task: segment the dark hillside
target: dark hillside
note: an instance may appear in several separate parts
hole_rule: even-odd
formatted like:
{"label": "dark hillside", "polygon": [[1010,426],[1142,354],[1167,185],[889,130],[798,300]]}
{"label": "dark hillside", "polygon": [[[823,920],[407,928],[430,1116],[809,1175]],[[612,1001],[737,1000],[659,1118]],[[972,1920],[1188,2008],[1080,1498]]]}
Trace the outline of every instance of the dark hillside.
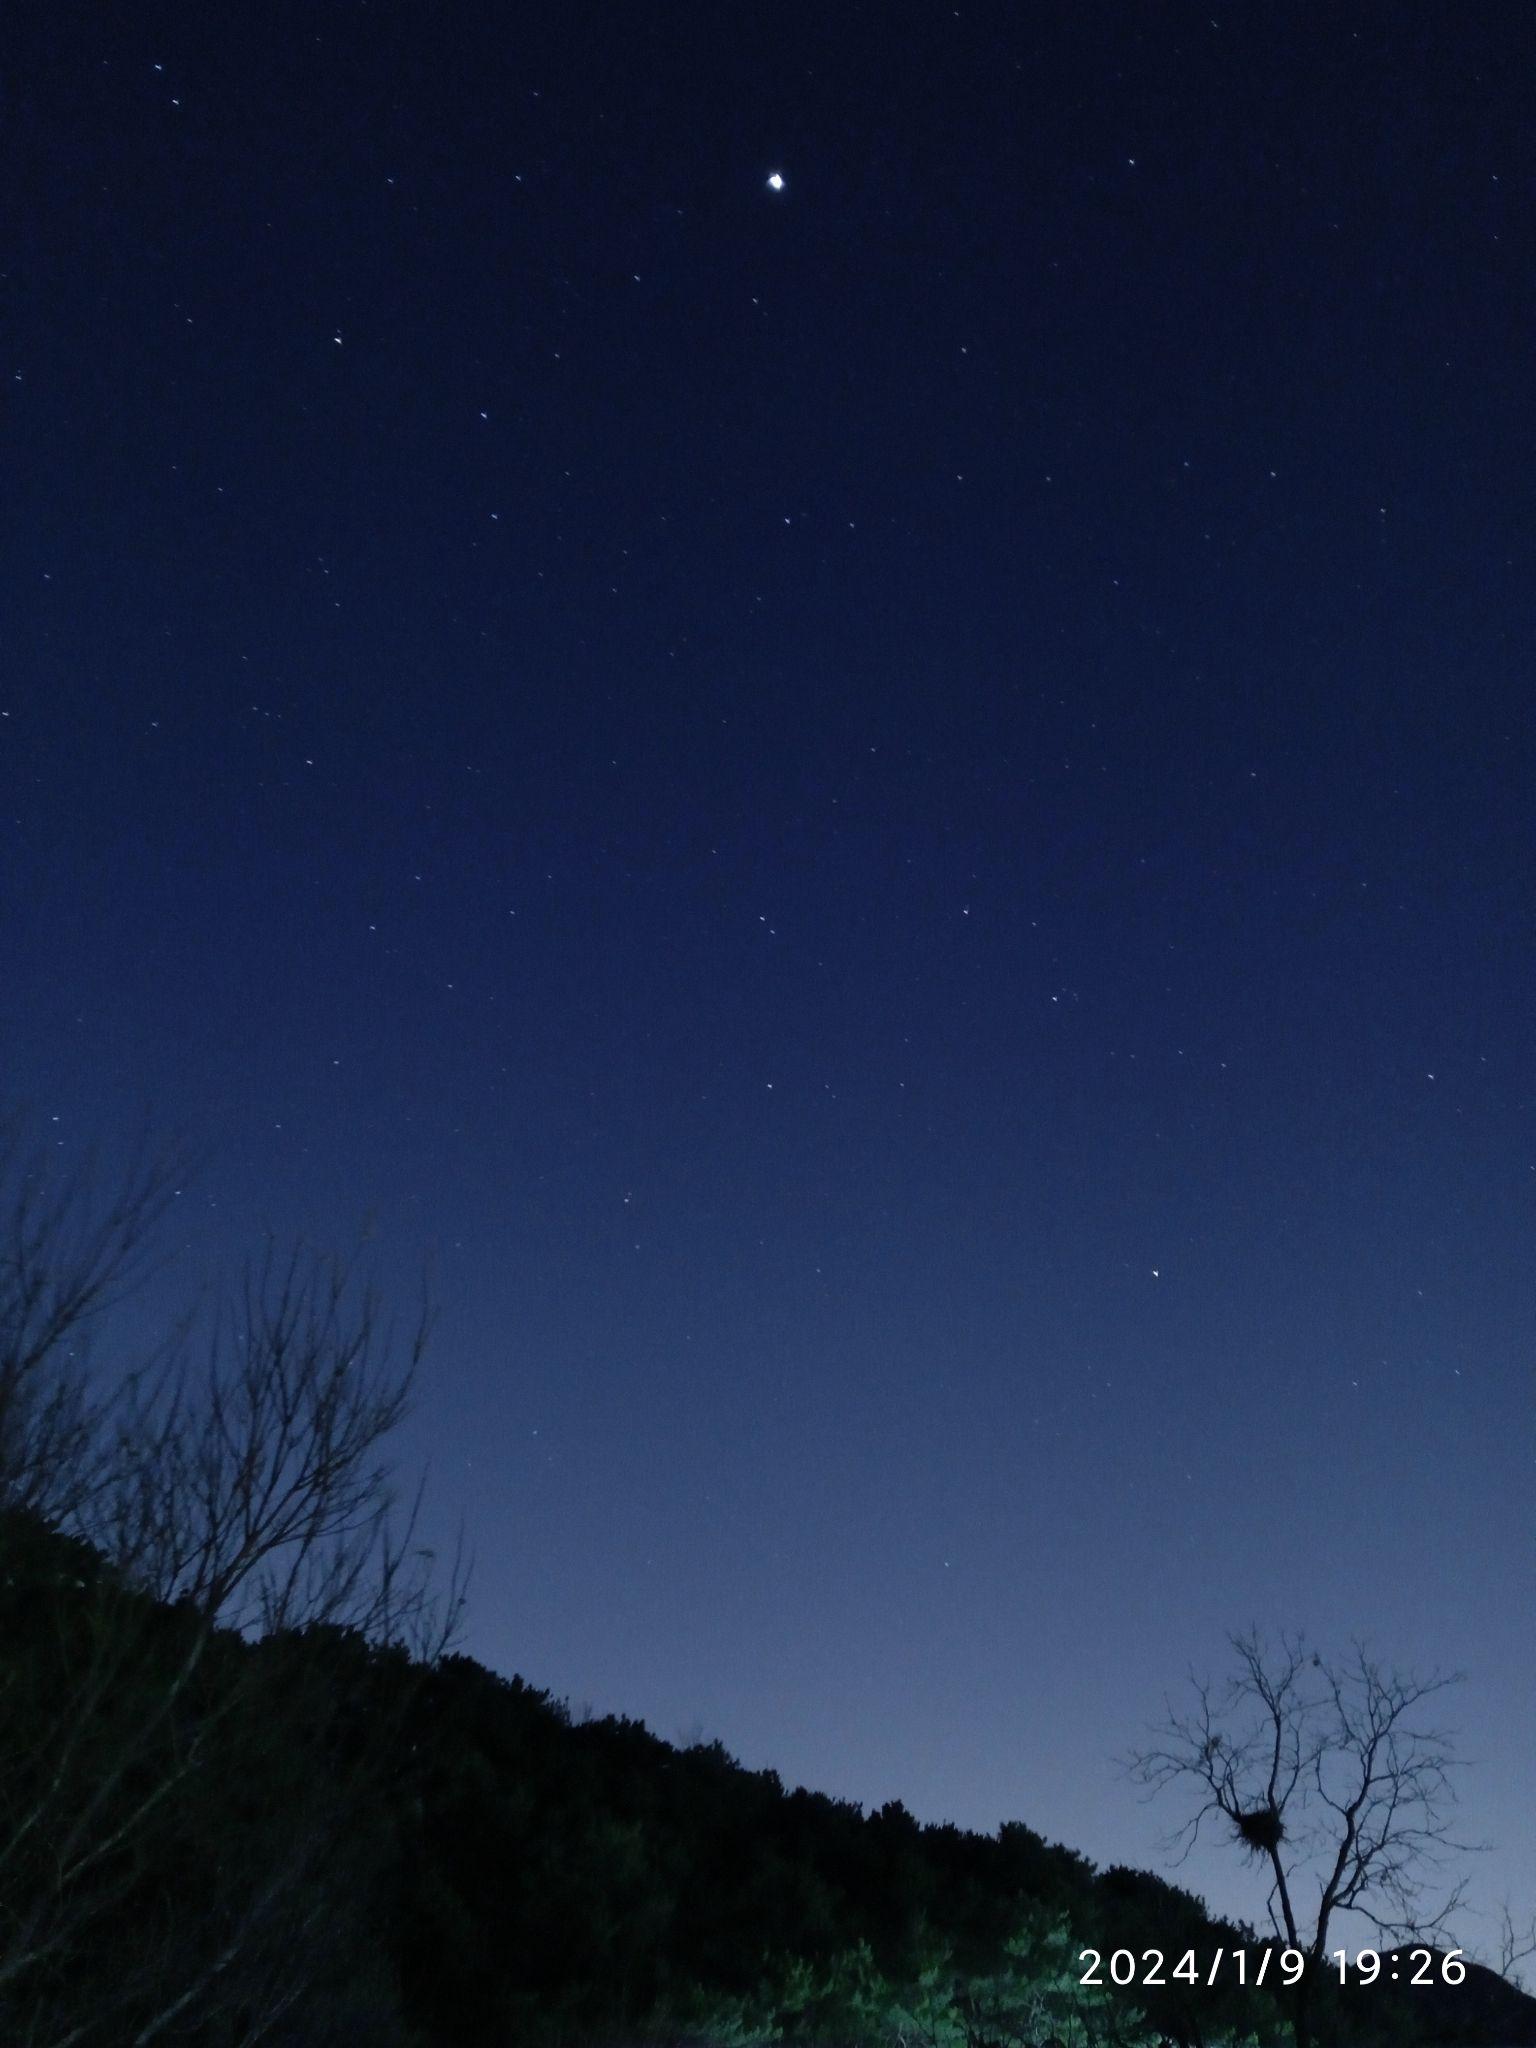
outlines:
{"label": "dark hillside", "polygon": [[[272,1860],[275,1843],[328,1836],[303,1862],[303,1894],[265,1901],[248,1968],[284,1965],[297,1988],[278,2040],[287,2048],[358,2039],[413,2048],[478,2048],[694,2038],[738,2047],[772,2039],[960,2048],[1057,2040],[1186,2044],[1287,2039],[1283,2001],[1227,1982],[1123,1991],[1084,1985],[1080,1950],[1160,1950],[1167,1960],[1257,1945],[1251,1930],[1208,1919],[1197,1899],[1149,1873],[1093,1865],[1015,1822],[990,1837],[917,1821],[897,1802],[873,1811],[739,1767],[717,1743],[680,1749],[622,1717],[576,1722],[550,1695],[455,1655],[428,1669],[332,1627],[253,1646],[225,1633],[162,1727],[153,1703],[185,1636],[178,1617],[100,1571],[91,1553],[18,1516],[0,1528],[3,1681],[9,1701],[1,1819],[20,1839],[30,1778],[47,1752],[45,1700],[71,1669],[110,1641],[123,1684],[91,1733],[108,1759],[122,1726],[138,1727],[131,1782],[107,1796],[125,1803],[155,1790],[157,1818],[123,1868],[110,1939],[52,1965],[87,1982],[103,1970],[148,1969],[146,1999],[237,1925],[227,1876]],[[1462,2048],[1536,2048],[1536,2003],[1475,1966],[1461,1989],[1359,1991],[1327,2002],[1341,2044],[1443,2042]],[[14,1936],[30,1905],[0,1873],[0,1911]],[[263,1990],[259,1972],[233,1981],[227,2022]],[[202,2028],[175,2037],[204,2048],[241,2036]]]}

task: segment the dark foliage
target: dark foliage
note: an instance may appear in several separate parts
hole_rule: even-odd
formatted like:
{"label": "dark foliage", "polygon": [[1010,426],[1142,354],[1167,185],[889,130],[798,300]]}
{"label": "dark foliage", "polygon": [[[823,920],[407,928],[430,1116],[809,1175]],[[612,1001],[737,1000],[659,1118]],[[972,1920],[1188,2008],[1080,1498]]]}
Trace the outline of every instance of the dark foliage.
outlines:
{"label": "dark foliage", "polygon": [[[1181,1952],[1255,1944],[1250,1931],[1211,1922],[1195,1898],[1143,1872],[1094,1867],[1016,1823],[989,1837],[919,1823],[896,1802],[873,1812],[738,1767],[717,1743],[678,1749],[625,1718],[577,1723],[548,1695],[454,1655],[428,1668],[334,1626],[291,1632],[257,1644],[222,1632],[118,1798],[139,1797],[157,1773],[178,1773],[153,1828],[137,1830],[110,1924],[60,1947],[49,1967],[118,2001],[110,2040],[134,2040],[136,2012],[165,2010],[168,1988],[206,1968],[232,1913],[253,1911],[239,1872],[284,1867],[275,1849],[324,1837],[324,1854],[294,1856],[292,1888],[271,1901],[225,1997],[153,2038],[210,2048],[262,2039],[286,2048],[361,2041],[400,2048],[478,2048],[694,2038],[743,2045],[773,2038],[1013,2048],[1050,2039],[1190,2044],[1285,2038],[1283,2001],[1205,1985],[1087,1995],[1077,1985],[1079,1949]],[[98,1637],[113,1602],[133,1604],[138,1626],[107,1632],[133,1646],[122,1672],[126,1708],[175,1669],[186,1627],[178,1612],[121,1588],[86,1547],[57,1538],[33,1517],[11,1516],[0,1529],[6,1798],[25,1803],[29,1724],[44,1716],[64,1665]],[[1357,1994],[1324,2015],[1340,2042],[1411,2042],[1432,2013],[1440,2039],[1536,2041],[1535,2005],[1481,1971],[1460,2004]],[[310,1945],[290,2001],[271,1996],[292,1942]],[[38,1901],[2,1877],[0,1911],[14,1922]],[[254,2014],[279,2015],[258,2037]]]}
{"label": "dark foliage", "polygon": [[[379,1747],[366,1703],[386,1678],[398,1692],[409,1662],[367,1649],[345,1631],[307,1630],[251,1644],[229,1631],[208,1632],[190,1604],[161,1604],[127,1585],[82,1543],[54,1535],[33,1515],[13,1510],[0,1518],[0,2041],[33,2043],[196,2042],[226,2048],[260,2038],[305,2042],[303,2007],[345,2009],[365,1982],[391,1976],[380,1945],[385,1876],[396,1858],[390,1813],[360,1796],[379,1781]],[[367,2038],[383,2047],[405,2037],[391,2017],[399,2002],[392,1985]]]}

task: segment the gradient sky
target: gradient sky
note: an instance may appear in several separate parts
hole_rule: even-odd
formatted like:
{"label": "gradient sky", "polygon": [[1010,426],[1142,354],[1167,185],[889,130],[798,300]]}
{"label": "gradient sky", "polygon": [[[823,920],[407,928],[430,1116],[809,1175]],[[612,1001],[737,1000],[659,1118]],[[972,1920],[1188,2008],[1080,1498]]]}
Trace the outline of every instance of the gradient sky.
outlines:
{"label": "gradient sky", "polygon": [[3,1072],[67,1153],[149,1112],[211,1150],[182,1211],[185,1276],[250,1251],[262,1226],[371,1249],[407,1281],[432,1255],[440,1317],[404,1454],[431,1460],[434,1527],[462,1521],[478,1558],[466,1648],[494,1667],[838,1794],[989,1829],[1014,1817],[1094,1858],[1155,1867],[1251,1918],[1262,1905],[1225,1847],[1174,1871],[1156,1845],[1186,1809],[1142,1800],[1112,1763],[1248,1623],[1469,1678],[1452,1700],[1476,1900],[1536,1911],[1536,1654],[1532,1634],[1532,651],[1536,644],[1536,234],[1529,25],[1505,5],[692,7],[78,7],[65,0],[6,22],[3,94]]}

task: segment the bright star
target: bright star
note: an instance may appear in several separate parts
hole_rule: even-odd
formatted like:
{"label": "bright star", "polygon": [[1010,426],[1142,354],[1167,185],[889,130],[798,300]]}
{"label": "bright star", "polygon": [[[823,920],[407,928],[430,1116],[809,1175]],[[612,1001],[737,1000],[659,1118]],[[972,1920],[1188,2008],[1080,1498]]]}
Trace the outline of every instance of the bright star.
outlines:
{"label": "bright star", "polygon": [[780,192],[785,188],[785,181],[781,173],[775,171],[769,175],[766,182],[771,191]]}

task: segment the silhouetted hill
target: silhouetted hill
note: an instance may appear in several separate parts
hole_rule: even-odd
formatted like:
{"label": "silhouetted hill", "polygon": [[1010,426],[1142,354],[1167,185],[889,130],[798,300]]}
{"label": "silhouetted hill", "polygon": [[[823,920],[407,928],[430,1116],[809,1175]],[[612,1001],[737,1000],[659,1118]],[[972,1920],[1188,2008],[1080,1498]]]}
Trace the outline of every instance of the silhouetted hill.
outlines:
{"label": "silhouetted hill", "polygon": [[[347,1925],[346,1940],[317,1941],[305,1993],[270,2037],[279,2048],[368,2040],[371,2048],[470,2048],[696,2040],[737,2048],[769,2040],[962,2048],[1082,2037],[1136,2048],[1287,2041],[1284,1997],[1223,1982],[1122,1991],[1083,1984],[1082,1950],[1158,1950],[1167,1958],[1260,1946],[1251,1929],[1210,1917],[1195,1897],[1148,1872],[1095,1866],[1016,1821],[988,1836],[917,1821],[896,1801],[874,1811],[740,1767],[717,1742],[678,1748],[626,1717],[577,1721],[550,1695],[457,1655],[428,1670],[331,1628],[257,1648],[225,1637],[196,1694],[180,1696],[168,1740],[178,1777],[153,1805],[164,1830],[136,1837],[121,1896],[124,1955],[151,1941],[167,1972],[191,1937],[177,1920],[209,1911],[219,1875],[324,1817],[328,1853],[306,1865],[303,1908],[282,1922],[284,1941]],[[90,1556],[22,1519],[0,1517],[0,1686],[44,1712],[62,1660],[98,1654],[102,1615],[139,1631],[125,1667],[151,1714],[157,1676],[179,1652],[175,1616],[94,1571]],[[1474,1964],[1463,1986],[1324,1993],[1320,2014],[1343,2047],[1536,2048],[1536,2002]],[[26,1728],[13,1718],[0,1729],[4,1827],[30,1767]],[[230,1748],[254,1704],[289,1704],[280,1743]],[[195,2048],[237,2038],[227,2012],[175,2037]],[[0,1930],[24,1920],[27,1901],[6,1895],[0,1859]],[[62,1953],[56,1967],[100,1972],[108,1958]],[[0,1982],[0,2038],[24,2038],[9,2021]],[[154,1788],[140,1775],[122,1797],[140,1801]],[[256,1668],[267,1691],[238,1682]]]}
{"label": "silhouetted hill", "polygon": [[[1536,1999],[1518,1989],[1495,1971],[1468,1960],[1466,1982],[1457,1987],[1438,1982],[1411,1990],[1409,1997],[1418,2002],[1426,2037],[1447,2048],[1488,2048],[1536,2048]],[[1432,1947],[1437,1977],[1443,1949]]]}

